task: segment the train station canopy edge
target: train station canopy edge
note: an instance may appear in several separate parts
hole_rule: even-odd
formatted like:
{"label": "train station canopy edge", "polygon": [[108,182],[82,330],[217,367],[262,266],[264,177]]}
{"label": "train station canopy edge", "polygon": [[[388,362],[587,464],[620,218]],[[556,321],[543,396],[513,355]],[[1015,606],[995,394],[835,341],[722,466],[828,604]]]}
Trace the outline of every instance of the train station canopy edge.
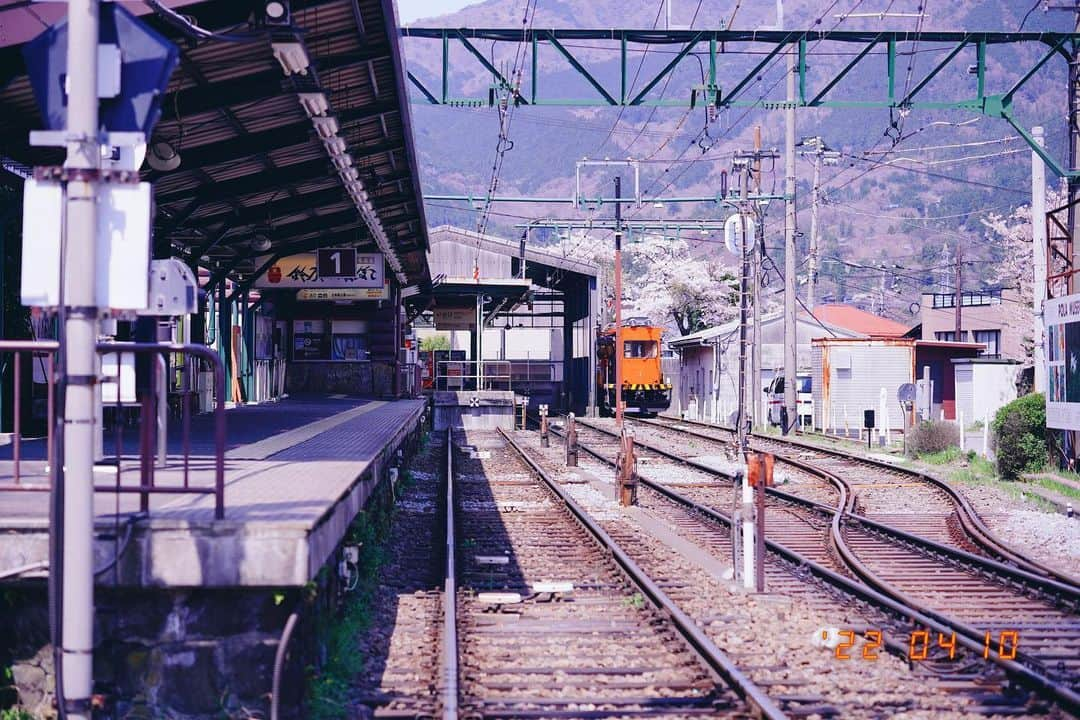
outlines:
{"label": "train station canopy edge", "polygon": [[[246,0],[190,2],[169,2],[187,21],[220,37],[200,38],[174,19],[161,14],[143,14],[141,19],[180,46],[180,64],[171,78],[150,144],[158,170],[143,164],[142,177],[155,183],[155,257],[174,255],[209,269],[214,279],[228,277],[249,285],[267,258],[329,247],[354,247],[367,252],[382,251],[401,285],[429,290],[428,237],[393,0],[292,0],[290,27],[263,24],[263,3]],[[43,127],[26,72],[19,43],[0,48],[0,158],[8,170],[63,163],[63,150],[29,146],[29,132]],[[37,13],[27,14],[26,4],[0,0],[0,26],[21,44],[45,28],[36,16],[51,22],[62,4],[36,4]],[[179,156],[179,166],[167,170],[172,152]],[[128,4],[137,14],[141,4]]]}
{"label": "train station canopy edge", "polygon": [[[430,230],[431,243],[452,242],[469,246],[474,246],[479,249],[517,259],[520,253],[520,243],[488,234],[482,234],[452,225],[440,225]],[[599,276],[600,270],[598,266],[584,260],[559,253],[556,248],[543,248],[526,245],[525,256],[526,265],[536,265],[545,268],[555,269],[595,278]]]}

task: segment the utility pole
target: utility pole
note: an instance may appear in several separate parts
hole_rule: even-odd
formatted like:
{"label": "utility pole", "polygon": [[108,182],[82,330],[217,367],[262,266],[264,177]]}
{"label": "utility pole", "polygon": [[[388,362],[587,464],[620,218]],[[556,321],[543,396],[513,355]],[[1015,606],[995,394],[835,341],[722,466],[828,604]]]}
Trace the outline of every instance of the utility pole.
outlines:
{"label": "utility pole", "polygon": [[[760,415],[753,415],[758,409],[761,392],[760,383],[760,359],[759,343],[760,307],[756,293],[758,282],[754,277],[754,290],[750,289],[751,275],[751,254],[756,275],[760,274],[760,260],[762,249],[764,216],[756,199],[751,201],[749,197],[749,184],[754,177],[760,175],[760,162],[762,158],[775,160],[780,156],[775,150],[761,151],[760,127],[755,127],[755,149],[750,151],[736,151],[734,159],[736,166],[741,169],[742,181],[739,206],[741,235],[742,268],[740,282],[740,321],[739,325],[740,351],[738,401],[739,405],[737,416],[740,445],[746,450],[746,432],[750,417],[755,423]],[[751,292],[753,292],[754,310],[755,348],[753,367],[747,371],[747,330]],[[758,215],[758,231],[755,238],[749,238],[746,221],[747,215]],[[747,391],[751,393],[749,402],[753,403],[748,411]]]}
{"label": "utility pole", "polygon": [[838,165],[841,154],[837,151],[833,150],[828,147],[820,136],[803,138],[800,144],[811,149],[805,150],[800,154],[805,158],[810,158],[814,164],[812,195],[810,239],[807,302],[807,307],[812,312],[815,306],[815,301],[819,248],[819,230],[818,217],[820,198],[820,174],[822,165]]}
{"label": "utility pole", "polygon": [[[1037,153],[1032,150],[1032,204],[1031,208],[1033,249],[1033,321],[1034,386],[1035,392],[1046,392],[1046,361],[1043,340],[1044,335],[1043,308],[1046,296],[1047,255],[1045,163]],[[1033,139],[1040,147],[1044,146],[1044,128],[1037,126],[1032,128]]]}
{"label": "utility pole", "polygon": [[61,333],[62,375],[60,380],[63,406],[61,434],[62,466],[57,469],[53,492],[62,492],[63,502],[61,665],[57,670],[68,719],[91,720],[94,609],[93,586],[93,465],[95,438],[94,388],[98,375],[96,347],[98,332],[95,285],[96,272],[97,178],[101,163],[97,87],[98,76],[99,0],[70,0],[68,4],[67,93],[67,154],[65,165],[69,172],[66,195],[66,249],[61,277],[66,317]]}
{"label": "utility pole", "polygon": [[[795,202],[796,184],[795,150],[795,54],[793,46],[788,52],[786,93],[787,101],[785,113],[785,263],[784,324],[784,352],[783,356],[784,388],[783,412],[781,419],[782,434],[787,435],[791,427],[797,424],[797,406],[796,379],[798,368],[797,343],[796,298],[797,287],[795,254],[796,210]],[[812,246],[810,280],[809,284],[812,310],[814,259],[813,253],[817,247]],[[816,198],[817,176],[815,182],[814,228],[816,228]]]}
{"label": "utility pole", "polygon": [[737,436],[740,450],[744,457],[748,451],[746,398],[748,294],[750,264],[746,215],[748,211],[749,165],[748,161],[742,176],[739,208],[741,232],[740,237],[741,267],[740,277],[739,334],[739,377],[737,398],[738,402],[737,415]]}
{"label": "utility pole", "polygon": [[623,360],[624,351],[622,329],[622,267],[621,250],[622,238],[621,215],[621,176],[617,176],[614,180],[615,186],[615,218],[616,222],[614,262],[615,306],[615,377],[616,425],[621,430],[623,426],[622,382]]}
{"label": "utility pole", "polygon": [[886,314],[886,295],[887,273],[886,267],[883,262],[880,267],[881,273],[879,287],[877,314],[883,316]]}
{"label": "utility pole", "polygon": [[957,246],[955,265],[955,341],[963,343],[964,339],[962,332],[962,296],[963,280],[962,276],[963,256],[962,246],[958,241]]}
{"label": "utility pole", "polygon": [[[752,365],[752,402],[751,419],[755,428],[761,428],[763,424],[761,403],[762,393],[762,334],[760,326],[761,319],[760,306],[761,277],[763,261],[764,214],[755,200],[755,207],[758,217],[756,238],[754,244],[753,277],[753,342]],[[754,129],[754,149],[753,172],[755,196],[760,194],[761,161],[761,128],[758,124]]]}
{"label": "utility pole", "polygon": [[812,313],[815,306],[815,289],[818,265],[818,250],[819,246],[818,233],[818,214],[821,158],[820,153],[814,153],[814,166],[812,196],[810,240],[809,255],[808,284],[807,296],[808,300],[808,307]]}

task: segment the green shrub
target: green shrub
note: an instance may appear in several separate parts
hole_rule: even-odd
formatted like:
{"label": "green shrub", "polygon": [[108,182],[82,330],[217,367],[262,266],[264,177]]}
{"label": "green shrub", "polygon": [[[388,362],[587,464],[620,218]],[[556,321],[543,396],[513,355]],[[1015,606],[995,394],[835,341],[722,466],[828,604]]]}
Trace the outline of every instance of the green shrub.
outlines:
{"label": "green shrub", "polygon": [[1047,462],[1045,403],[1043,394],[1033,393],[1019,398],[1001,408],[995,416],[992,425],[997,457],[997,470],[1002,479],[1014,480],[1024,473],[1040,471]]}
{"label": "green shrub", "polygon": [[907,447],[908,453],[915,457],[936,453],[940,453],[952,447],[959,447],[959,428],[953,423],[931,420],[925,420],[908,430]]}

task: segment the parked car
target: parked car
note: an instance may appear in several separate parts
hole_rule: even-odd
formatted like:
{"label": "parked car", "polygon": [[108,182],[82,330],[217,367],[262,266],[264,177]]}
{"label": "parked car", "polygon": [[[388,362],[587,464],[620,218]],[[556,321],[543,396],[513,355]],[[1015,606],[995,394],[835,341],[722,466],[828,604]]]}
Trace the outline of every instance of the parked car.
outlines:
{"label": "parked car", "polygon": [[[812,425],[813,410],[812,389],[812,380],[810,374],[797,374],[796,379],[796,396],[799,425],[804,427]],[[777,374],[765,389],[768,404],[767,419],[771,425],[777,426],[781,425],[781,411],[784,401],[785,377],[781,374]]]}

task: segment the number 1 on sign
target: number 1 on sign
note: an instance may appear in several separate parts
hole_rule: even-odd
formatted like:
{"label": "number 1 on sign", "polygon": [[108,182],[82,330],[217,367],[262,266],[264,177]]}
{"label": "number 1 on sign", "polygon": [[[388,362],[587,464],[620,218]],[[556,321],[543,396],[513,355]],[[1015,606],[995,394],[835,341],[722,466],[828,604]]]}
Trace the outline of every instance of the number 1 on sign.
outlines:
{"label": "number 1 on sign", "polygon": [[334,268],[335,275],[341,275],[341,255],[340,251],[336,251],[331,253],[329,257],[333,261],[335,270]]}

